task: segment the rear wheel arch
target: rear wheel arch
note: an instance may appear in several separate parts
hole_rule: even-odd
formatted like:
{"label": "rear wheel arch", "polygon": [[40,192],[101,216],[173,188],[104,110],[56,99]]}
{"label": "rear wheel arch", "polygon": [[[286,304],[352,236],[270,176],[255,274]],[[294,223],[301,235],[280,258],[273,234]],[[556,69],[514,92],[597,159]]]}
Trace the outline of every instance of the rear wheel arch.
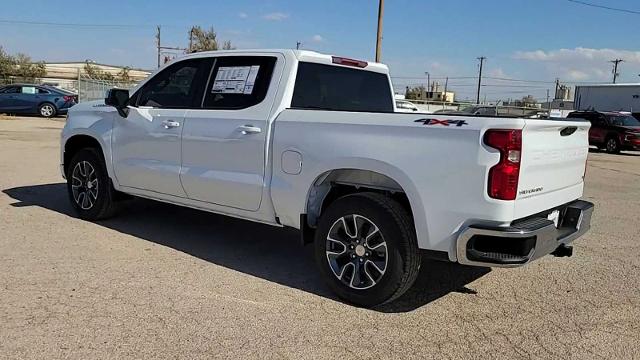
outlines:
{"label": "rear wheel arch", "polygon": [[307,224],[301,224],[301,227],[306,226],[313,228],[317,226],[318,220],[325,209],[334,201],[344,196],[356,193],[365,192],[371,192],[383,194],[395,200],[402,205],[413,220],[412,206],[407,193],[403,187],[395,180],[389,176],[376,171],[359,169],[344,168],[327,171],[317,177],[312,184],[307,196],[306,207],[306,215]]}

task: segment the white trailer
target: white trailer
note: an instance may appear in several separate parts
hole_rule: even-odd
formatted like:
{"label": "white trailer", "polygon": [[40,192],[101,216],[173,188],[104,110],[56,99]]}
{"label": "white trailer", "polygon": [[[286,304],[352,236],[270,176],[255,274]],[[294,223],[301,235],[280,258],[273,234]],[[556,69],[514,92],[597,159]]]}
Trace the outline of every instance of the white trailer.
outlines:
{"label": "white trailer", "polygon": [[575,110],[582,110],[613,111],[640,112],[640,82],[633,84],[600,84],[594,85],[576,86],[575,95]]}

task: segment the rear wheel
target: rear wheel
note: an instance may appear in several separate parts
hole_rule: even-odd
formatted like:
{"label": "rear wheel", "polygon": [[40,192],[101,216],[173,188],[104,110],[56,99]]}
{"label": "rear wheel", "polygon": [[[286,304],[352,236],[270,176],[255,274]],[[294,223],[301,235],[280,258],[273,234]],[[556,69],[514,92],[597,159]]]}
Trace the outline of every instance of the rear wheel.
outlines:
{"label": "rear wheel", "polygon": [[399,203],[383,195],[375,193],[360,193],[342,197],[333,202],[321,217],[315,239],[315,249],[316,261],[325,280],[331,289],[342,299],[360,306],[370,307],[392,301],[408,290],[415,280],[419,271],[420,260],[415,233],[411,219]]}
{"label": "rear wheel", "polygon": [[92,148],[86,148],[79,151],[72,158],[67,169],[67,185],[69,197],[72,205],[80,218],[87,220],[98,220],[110,217],[114,214],[117,208],[115,198],[116,192],[112,185],[107,173],[104,161],[98,151]]}
{"label": "rear wheel", "polygon": [[609,137],[611,138],[608,138],[605,144],[605,147],[607,152],[612,154],[616,154],[620,152],[620,144],[618,140],[614,137]]}
{"label": "rear wheel", "polygon": [[49,118],[55,116],[57,112],[55,107],[53,104],[49,103],[45,103],[39,106],[39,112],[40,116]]}

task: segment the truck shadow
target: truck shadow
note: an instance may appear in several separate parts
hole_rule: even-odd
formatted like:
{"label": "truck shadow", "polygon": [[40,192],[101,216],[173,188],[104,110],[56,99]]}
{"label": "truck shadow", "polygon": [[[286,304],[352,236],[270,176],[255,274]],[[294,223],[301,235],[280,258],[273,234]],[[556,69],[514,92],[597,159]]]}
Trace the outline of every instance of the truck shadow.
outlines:
{"label": "truck shadow", "polygon": [[[215,264],[247,274],[339,301],[327,288],[320,277],[313,259],[312,246],[302,247],[297,230],[279,228],[144,199],[136,199],[125,204],[126,215],[98,222],[96,224],[180,251]],[[412,311],[452,292],[475,294],[474,290],[465,286],[489,272],[488,268],[467,267],[451,263],[440,262],[424,259],[418,279],[412,289],[393,303],[379,307],[375,311],[395,313]],[[11,188],[2,191],[17,201],[11,205],[15,207],[37,206],[73,217],[75,216],[68,200],[64,182]]]}

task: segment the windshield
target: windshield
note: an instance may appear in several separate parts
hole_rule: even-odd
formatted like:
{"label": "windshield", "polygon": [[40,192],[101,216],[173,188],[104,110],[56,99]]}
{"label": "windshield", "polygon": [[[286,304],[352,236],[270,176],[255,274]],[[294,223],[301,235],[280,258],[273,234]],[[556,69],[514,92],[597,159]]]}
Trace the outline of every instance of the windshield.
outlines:
{"label": "windshield", "polygon": [[640,121],[639,121],[635,118],[631,116],[614,116],[610,118],[610,121],[612,125],[623,126],[640,126]]}

